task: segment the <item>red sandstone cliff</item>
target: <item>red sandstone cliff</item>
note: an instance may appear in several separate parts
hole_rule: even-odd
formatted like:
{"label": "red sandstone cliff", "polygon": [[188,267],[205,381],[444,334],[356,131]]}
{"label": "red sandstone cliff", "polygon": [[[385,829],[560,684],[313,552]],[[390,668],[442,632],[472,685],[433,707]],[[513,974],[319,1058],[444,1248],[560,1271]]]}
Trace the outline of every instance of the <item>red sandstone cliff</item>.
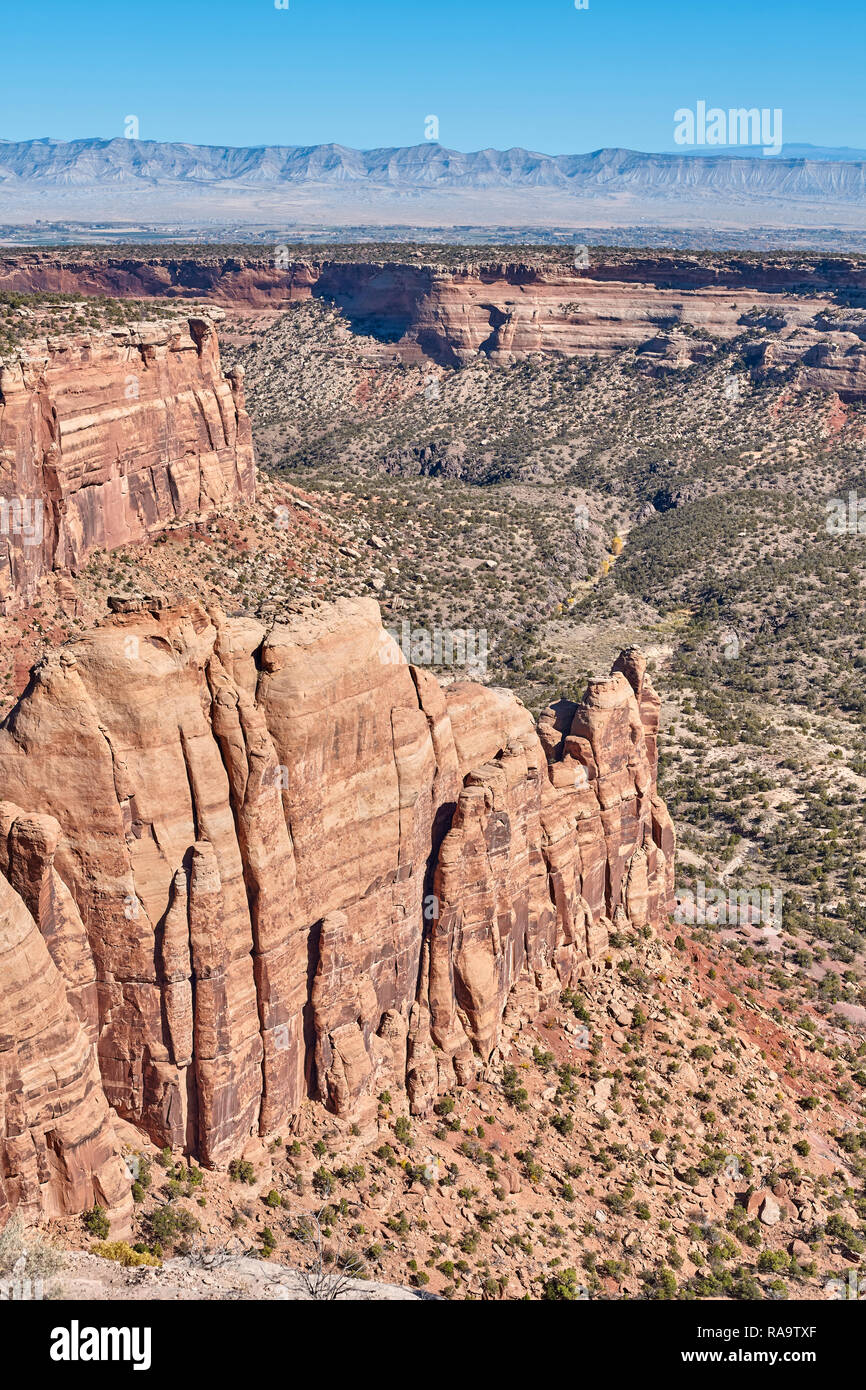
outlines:
{"label": "red sandstone cliff", "polygon": [[120,1156],[95,1053],[95,971],[86,946],[86,935],[73,899],[51,863],[60,827],[48,817],[26,815],[8,802],[0,803],[0,1126],[0,1227],[14,1207],[31,1216],[58,1216],[100,1203],[122,1230],[132,1212],[129,1176]]}
{"label": "red sandstone cliff", "polygon": [[458,367],[481,355],[507,364],[530,354],[605,355],[626,348],[641,350],[650,369],[660,356],[677,367],[714,352],[714,340],[729,341],[754,326],[759,329],[749,363],[758,376],[769,367],[798,366],[805,386],[837,392],[847,401],[866,398],[866,326],[860,309],[866,275],[857,258],[808,256],[765,257],[720,256],[716,263],[683,254],[654,255],[611,251],[583,269],[544,255],[538,262],[507,261],[459,265],[321,259],[277,264],[267,260],[202,254],[201,259],[112,257],[96,252],[21,252],[0,256],[0,289],[175,298],[204,297],[222,305],[276,309],[313,296],[335,304],[356,331],[382,337],[409,360],[425,356]]}
{"label": "red sandstone cliff", "polygon": [[216,331],[208,318],[195,318],[166,326],[148,324],[91,335],[41,340],[0,362],[0,612],[33,595],[40,577],[53,568],[76,569],[91,550],[142,541],[179,516],[204,513],[223,503],[254,495],[255,481],[250,423],[245,413],[241,373],[222,374]]}
{"label": "red sandstone cliff", "polygon": [[126,1199],[108,1105],[155,1138],[218,1165],[240,1150],[251,1134],[277,1131],[312,1096],[363,1125],[374,1120],[378,1093],[405,1089],[413,1112],[426,1113],[438,1093],[477,1074],[510,1031],[590,969],[615,921],[656,922],[671,908],[674,829],[654,786],[658,703],[638,653],[625,653],[608,679],[591,681],[583,704],[559,703],[537,725],[511,693],[463,682],[442,688],[428,672],[407,666],[370,600],[341,601],[265,631],[256,621],[157,603],[115,617],[43,661],[0,736],[0,945],[4,982],[0,1035],[0,1203],[55,1212],[101,1200],[122,1218]]}

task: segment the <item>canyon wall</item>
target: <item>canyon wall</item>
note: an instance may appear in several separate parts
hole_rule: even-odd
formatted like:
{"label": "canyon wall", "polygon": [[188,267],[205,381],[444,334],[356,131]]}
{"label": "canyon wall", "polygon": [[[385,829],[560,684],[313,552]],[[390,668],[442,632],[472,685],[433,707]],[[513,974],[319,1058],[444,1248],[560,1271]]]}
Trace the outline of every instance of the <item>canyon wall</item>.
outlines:
{"label": "canyon wall", "polygon": [[534,354],[603,355],[630,348],[642,354],[648,369],[675,370],[714,353],[716,344],[748,335],[750,366],[757,376],[777,367],[798,367],[805,386],[837,392],[848,401],[866,395],[866,266],[861,258],[721,256],[714,261],[680,254],[596,253],[591,265],[577,268],[553,253],[545,259],[446,264],[324,259],[275,262],[257,258],[219,257],[204,251],[200,258],[99,256],[96,252],[16,253],[0,257],[0,290],[168,297],[202,297],[237,308],[277,309],[313,296],[335,304],[355,331],[392,345],[407,361],[428,357],[444,365],[461,366],[482,355],[503,364]]}
{"label": "canyon wall", "polygon": [[222,373],[215,327],[209,318],[201,317],[171,323],[138,325],[90,335],[72,335],[33,342],[0,361],[0,613],[34,597],[40,578],[53,568],[77,569],[92,550],[147,540],[177,517],[206,514],[214,508],[254,494],[255,480],[251,428],[244,406],[242,373]]}
{"label": "canyon wall", "polygon": [[517,1027],[595,965],[612,925],[658,923],[672,907],[674,831],[654,782],[658,703],[638,652],[624,653],[608,678],[591,681],[582,703],[557,703],[537,724],[511,693],[466,682],[442,687],[428,671],[408,666],[370,599],[318,606],[268,630],[252,620],[156,599],[121,613],[42,660],[0,732],[0,941],[5,985],[0,1024],[0,1202],[53,1212],[101,1201],[122,1221],[126,1195],[109,1106],[160,1144],[178,1146],[208,1164],[224,1164],[254,1135],[278,1132],[312,1098],[363,1126],[374,1126],[378,1094],[387,1087],[415,1113],[427,1113],[438,1094],[474,1077]]}
{"label": "canyon wall", "polygon": [[99,1203],[111,1214],[116,1228],[123,1232],[132,1212],[131,1182],[121,1157],[95,1054],[95,1029],[84,1020],[95,1020],[96,971],[82,946],[86,939],[75,904],[51,862],[59,828],[49,817],[29,816],[7,802],[0,803],[0,1094],[0,1229],[13,1208],[29,1218],[63,1216]]}

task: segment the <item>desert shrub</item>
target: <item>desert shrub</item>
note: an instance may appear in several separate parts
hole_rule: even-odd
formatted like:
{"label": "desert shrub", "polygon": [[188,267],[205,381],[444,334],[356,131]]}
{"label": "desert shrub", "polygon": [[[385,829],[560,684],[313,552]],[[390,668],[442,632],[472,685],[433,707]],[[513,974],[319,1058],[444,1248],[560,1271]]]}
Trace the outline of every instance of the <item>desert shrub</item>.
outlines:
{"label": "desert shrub", "polygon": [[783,1251],[777,1251],[765,1250],[760,1253],[757,1266],[758,1271],[762,1273],[776,1273],[788,1269],[790,1263],[789,1258]]}
{"label": "desert shrub", "polygon": [[643,1276],[644,1295],[647,1300],[666,1301],[676,1299],[678,1290],[676,1278],[670,1269],[663,1265],[657,1271],[653,1271]]}
{"label": "desert shrub", "polygon": [[579,1283],[577,1272],[574,1268],[569,1267],[554,1274],[545,1281],[543,1297],[547,1301],[577,1301],[584,1295],[584,1287]]}
{"label": "desert shrub", "polygon": [[273,1253],[276,1246],[276,1238],[270,1227],[264,1227],[260,1235],[262,1254],[266,1257]]}
{"label": "desert shrub", "polygon": [[104,1208],[97,1204],[82,1214],[83,1223],[88,1233],[102,1240],[106,1240],[110,1233],[110,1222]]}
{"label": "desert shrub", "polygon": [[161,1247],[169,1247],[175,1244],[180,1237],[200,1230],[200,1224],[196,1217],[185,1208],[169,1203],[156,1210],[149,1219],[150,1228],[154,1239]]}
{"label": "desert shrub", "polygon": [[10,1217],[0,1233],[0,1276],[9,1275],[17,1267],[16,1272],[30,1279],[52,1277],[62,1266],[64,1257],[62,1252],[50,1243],[39,1230],[27,1227],[21,1214],[16,1211]]}
{"label": "desert shrub", "polygon": [[506,1099],[513,1107],[522,1112],[528,1110],[528,1091],[521,1085],[516,1068],[512,1064],[503,1068],[502,1083],[502,1089]]}
{"label": "desert shrub", "polygon": [[249,1161],[240,1159],[233,1159],[229,1165],[229,1176],[232,1181],[238,1181],[252,1186],[255,1182],[255,1170],[253,1166]]}
{"label": "desert shrub", "polygon": [[124,1241],[98,1242],[91,1247],[92,1253],[103,1258],[115,1261],[126,1267],[149,1266],[158,1266],[162,1263],[158,1257],[150,1253],[137,1250]]}
{"label": "desert shrub", "polygon": [[333,1189],[335,1179],[333,1174],[321,1165],[313,1175],[313,1186],[316,1192],[321,1196],[329,1196]]}
{"label": "desert shrub", "polygon": [[411,1124],[408,1118],[404,1116],[398,1116],[394,1123],[394,1133],[397,1140],[407,1145],[411,1145],[412,1141],[412,1135]]}

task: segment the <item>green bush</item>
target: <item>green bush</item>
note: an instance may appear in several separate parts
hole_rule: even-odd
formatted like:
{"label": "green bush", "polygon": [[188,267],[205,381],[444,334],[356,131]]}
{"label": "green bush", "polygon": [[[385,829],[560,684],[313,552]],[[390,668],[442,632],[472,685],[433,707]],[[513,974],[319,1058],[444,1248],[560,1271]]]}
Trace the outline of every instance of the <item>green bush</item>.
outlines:
{"label": "green bush", "polygon": [[232,1181],[238,1181],[253,1186],[256,1180],[254,1167],[250,1161],[239,1159],[233,1159],[229,1165],[229,1176]]}
{"label": "green bush", "polygon": [[150,1217],[150,1226],[154,1239],[163,1247],[173,1245],[181,1236],[194,1233],[200,1229],[200,1224],[196,1217],[185,1208],[170,1203],[157,1209]]}
{"label": "green bush", "polygon": [[579,1284],[577,1272],[574,1268],[569,1267],[551,1276],[545,1281],[543,1298],[547,1301],[575,1301],[580,1300],[584,1292],[583,1286]]}
{"label": "green bush", "polygon": [[83,1223],[88,1233],[103,1241],[107,1239],[110,1233],[110,1221],[103,1207],[96,1203],[94,1207],[84,1212],[82,1216]]}
{"label": "green bush", "polygon": [[398,1141],[403,1143],[408,1146],[412,1144],[412,1135],[411,1124],[408,1118],[404,1116],[398,1116],[394,1123],[394,1134]]}
{"label": "green bush", "polygon": [[516,1067],[509,1065],[503,1068],[502,1087],[506,1100],[517,1110],[524,1112],[528,1109],[528,1092],[520,1083]]}

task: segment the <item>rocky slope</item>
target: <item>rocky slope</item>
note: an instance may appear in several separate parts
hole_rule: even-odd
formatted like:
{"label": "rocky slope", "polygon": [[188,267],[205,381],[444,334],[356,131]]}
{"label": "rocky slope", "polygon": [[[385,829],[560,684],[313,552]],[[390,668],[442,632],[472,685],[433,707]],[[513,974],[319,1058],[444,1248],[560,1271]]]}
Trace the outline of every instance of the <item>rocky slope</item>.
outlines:
{"label": "rocky slope", "polygon": [[[592,974],[534,1018],[503,1030],[502,1046],[478,1080],[440,1097],[431,1116],[407,1116],[405,1091],[380,1093],[375,1126],[361,1128],[310,1100],[280,1135],[247,1144],[242,1163],[203,1171],[127,1129],[128,1160],[136,1165],[134,1233],[128,1243],[99,1243],[83,1256],[80,1217],[51,1222],[51,1237],[73,1247],[45,1292],[50,1297],[294,1298],[300,1269],[312,1280],[362,1279],[352,1296],[383,1296],[382,1280],[455,1299],[840,1298],[863,1257],[863,1047],[812,1012],[784,1018],[784,993],[753,989],[751,970],[730,957],[721,941],[664,927],[616,930]],[[0,1295],[8,1237],[0,1238]]]}
{"label": "rocky slope", "polygon": [[210,317],[198,317],[177,323],[132,325],[107,332],[42,339],[18,348],[0,362],[0,606],[6,612],[34,596],[40,579],[54,568],[76,570],[91,551],[149,539],[177,518],[211,512],[218,505],[254,496],[255,482],[250,424],[245,412],[241,372],[223,375],[215,329]]}
{"label": "rocky slope", "polygon": [[594,252],[591,264],[574,266],[561,252],[533,253],[507,261],[426,257],[387,262],[378,255],[318,259],[296,248],[279,247],[275,256],[201,254],[148,256],[73,252],[61,258],[41,252],[8,254],[0,263],[0,292],[43,291],[100,295],[207,298],[237,308],[277,308],[315,298],[336,306],[356,335],[370,335],[406,360],[460,367],[482,357],[504,365],[535,355],[604,356],[627,348],[641,351],[650,370],[682,369],[713,355],[720,343],[746,340],[747,364],[759,378],[772,369],[802,366],[805,385],[836,392],[845,400],[862,399],[866,388],[864,300],[866,285],[864,263],[857,257],[712,257]]}
{"label": "rocky slope", "polygon": [[[272,626],[159,600],[121,602],[113,619],[45,659],[0,731],[6,974],[17,985],[2,1035],[7,1115],[0,1170],[6,1203],[54,1212],[96,1198],[124,1216],[116,1156],[106,1102],[153,1138],[219,1166],[238,1153],[253,1133],[272,1134],[312,1096],[363,1128],[375,1123],[377,1096],[386,1088],[405,1095],[413,1113],[426,1114],[440,1093],[474,1078],[496,1053],[504,1030],[533,1015],[589,970],[614,923],[656,923],[671,909],[674,830],[655,789],[656,699],[637,653],[623,653],[610,678],[592,681],[581,704],[562,702],[535,724],[510,693],[462,682],[443,688],[425,671],[408,666],[370,600],[341,601]],[[40,1058],[20,1103],[11,1098],[31,1047]],[[54,1157],[58,1150],[84,1168],[80,1182]],[[62,1143],[45,1124],[48,1115],[63,1115]],[[38,992],[30,982],[35,961],[43,974]]]}

